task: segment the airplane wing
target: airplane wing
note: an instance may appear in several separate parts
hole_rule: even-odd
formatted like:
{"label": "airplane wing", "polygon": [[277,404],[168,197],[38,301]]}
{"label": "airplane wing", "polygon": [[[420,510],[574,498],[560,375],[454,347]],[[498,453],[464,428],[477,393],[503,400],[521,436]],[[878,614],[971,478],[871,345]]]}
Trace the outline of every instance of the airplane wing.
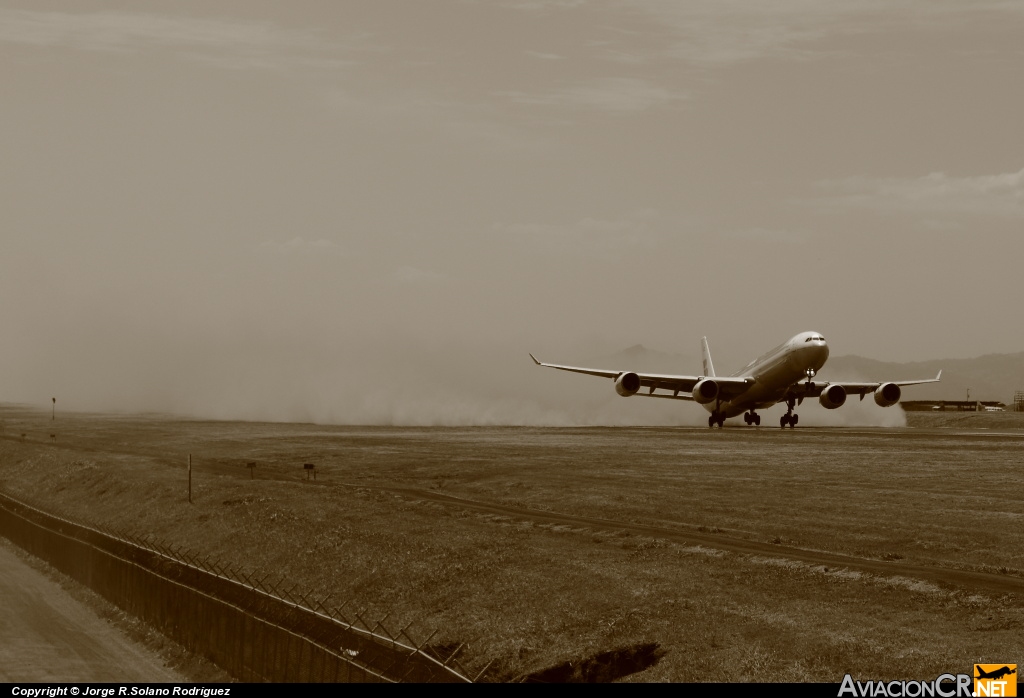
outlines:
{"label": "airplane wing", "polygon": [[873,392],[883,385],[890,383],[899,386],[904,386],[938,382],[940,381],[942,371],[940,370],[935,378],[905,381],[857,382],[842,381],[808,382],[797,383],[790,387],[788,394],[796,398],[819,397],[824,390],[833,385],[841,385],[848,395],[858,395],[862,398],[867,394]]}
{"label": "airplane wing", "polygon": [[[673,399],[691,400],[694,387],[704,376],[675,375],[635,372],[639,378],[641,387],[648,388],[647,392],[637,392],[636,395]],[[711,378],[718,384],[721,399],[726,400],[745,392],[754,381],[752,377],[726,377],[716,376]],[[536,365],[566,371],[607,378],[614,381],[628,371],[598,369],[551,364],[540,362],[531,352],[530,356]],[[656,393],[659,389],[673,392],[672,394]]]}

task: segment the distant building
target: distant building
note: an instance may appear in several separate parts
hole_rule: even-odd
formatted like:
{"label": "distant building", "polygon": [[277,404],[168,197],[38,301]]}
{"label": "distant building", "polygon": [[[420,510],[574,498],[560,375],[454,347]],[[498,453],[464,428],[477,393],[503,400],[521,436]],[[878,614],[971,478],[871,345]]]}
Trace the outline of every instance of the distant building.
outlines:
{"label": "distant building", "polygon": [[[1005,411],[1006,404],[998,401],[958,401],[948,400],[942,401],[924,400],[922,401],[902,401],[900,404],[905,411],[969,411],[973,412],[988,411]],[[1021,393],[1022,397],[1018,404],[1024,404],[1024,393]],[[1024,411],[1024,407],[1014,407],[1019,411]]]}

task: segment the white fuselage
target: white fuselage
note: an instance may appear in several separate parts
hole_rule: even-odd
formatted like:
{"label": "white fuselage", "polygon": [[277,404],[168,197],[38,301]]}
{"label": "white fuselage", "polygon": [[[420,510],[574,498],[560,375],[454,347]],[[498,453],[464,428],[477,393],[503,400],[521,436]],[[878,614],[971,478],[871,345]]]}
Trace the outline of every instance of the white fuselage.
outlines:
{"label": "white fuselage", "polygon": [[744,392],[731,400],[718,402],[713,401],[703,406],[710,412],[718,412],[727,418],[739,415],[751,409],[767,408],[782,400],[790,387],[795,383],[808,379],[808,368],[816,373],[823,367],[829,355],[829,348],[821,334],[814,332],[803,332],[761,356],[733,375],[754,377],[754,383]]}

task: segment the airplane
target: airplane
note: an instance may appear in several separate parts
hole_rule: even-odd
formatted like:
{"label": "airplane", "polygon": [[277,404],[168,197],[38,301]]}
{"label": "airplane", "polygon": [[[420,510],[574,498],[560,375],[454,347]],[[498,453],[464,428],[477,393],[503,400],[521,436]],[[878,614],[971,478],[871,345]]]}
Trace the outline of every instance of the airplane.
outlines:
{"label": "airplane", "polygon": [[[827,409],[835,409],[843,406],[849,394],[858,394],[862,401],[867,393],[873,393],[876,404],[883,407],[894,405],[900,400],[903,386],[939,382],[942,371],[933,379],[887,382],[857,382],[837,381],[815,382],[814,377],[829,357],[829,348],[823,336],[817,332],[810,331],[800,333],[756,359],[731,376],[719,376],[715,373],[706,336],[702,339],[703,375],[697,376],[656,374],[586,368],[543,363],[531,353],[530,358],[539,366],[613,379],[617,394],[626,397],[637,395],[697,402],[710,412],[708,426],[722,428],[726,419],[743,414],[746,425],[759,426],[761,419],[756,410],[770,407],[780,402],[786,402],[788,412],[780,418],[780,426],[794,428],[799,420],[794,408],[806,398],[818,398],[821,405]],[[646,393],[639,392],[642,387],[649,389]],[[656,390],[672,391],[656,394]]]}
{"label": "airplane", "polygon": [[977,669],[978,673],[977,679],[993,679],[997,680],[1005,676],[1016,673],[1016,669],[1010,669],[1009,666],[1004,666],[990,672],[986,672],[979,668]]}

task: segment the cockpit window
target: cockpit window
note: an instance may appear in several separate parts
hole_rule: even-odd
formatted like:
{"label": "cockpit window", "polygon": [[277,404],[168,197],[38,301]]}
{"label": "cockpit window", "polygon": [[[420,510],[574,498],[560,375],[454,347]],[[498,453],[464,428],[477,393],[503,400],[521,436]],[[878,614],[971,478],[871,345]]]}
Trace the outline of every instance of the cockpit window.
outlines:
{"label": "cockpit window", "polygon": [[806,342],[815,341],[820,341],[824,342],[825,338],[821,336],[812,336],[805,339],[805,344]]}

